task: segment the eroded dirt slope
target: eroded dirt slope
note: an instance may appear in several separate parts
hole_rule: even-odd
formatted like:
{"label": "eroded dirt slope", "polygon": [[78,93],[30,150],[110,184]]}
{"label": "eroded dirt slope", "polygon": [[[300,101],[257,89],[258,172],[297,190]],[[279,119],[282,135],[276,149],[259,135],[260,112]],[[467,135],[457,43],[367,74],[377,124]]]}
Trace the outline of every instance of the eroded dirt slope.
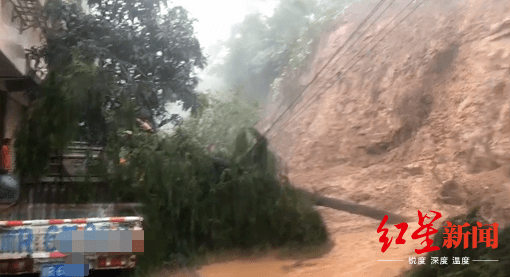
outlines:
{"label": "eroded dirt slope", "polygon": [[[335,31],[325,37],[309,73],[302,76],[301,81],[305,86],[326,62],[333,57],[333,61],[306,91],[303,99],[291,113],[291,121],[269,133],[272,145],[289,165],[291,178],[297,185],[309,188],[323,189],[328,194],[403,213],[416,213],[417,209],[444,209],[458,212],[454,206],[462,207],[476,202],[470,201],[483,185],[468,185],[470,178],[477,178],[476,173],[494,170],[510,161],[510,96],[510,3],[504,1],[428,1],[392,31],[366,56],[346,72],[344,64],[354,64],[353,55],[363,48],[369,49],[382,37],[379,33],[408,2],[402,1],[378,20],[367,33],[349,51],[335,57],[333,55],[376,2],[352,7],[346,21]],[[447,191],[441,192],[442,182],[453,178],[459,184],[452,189],[473,190],[463,192],[462,197],[470,199],[453,199]],[[302,113],[295,113],[314,95],[321,96]],[[403,14],[390,24],[381,34],[386,33],[412,8],[408,8]],[[274,122],[274,116],[259,125],[264,130]],[[497,190],[487,184],[487,197]]]}

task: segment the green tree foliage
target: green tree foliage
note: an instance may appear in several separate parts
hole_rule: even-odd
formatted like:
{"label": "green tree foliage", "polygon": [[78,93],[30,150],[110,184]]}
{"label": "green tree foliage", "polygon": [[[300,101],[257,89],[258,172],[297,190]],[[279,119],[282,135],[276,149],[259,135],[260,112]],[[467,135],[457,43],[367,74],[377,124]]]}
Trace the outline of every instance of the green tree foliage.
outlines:
{"label": "green tree foliage", "polygon": [[[90,139],[106,140],[105,154],[90,166],[93,175],[101,175],[116,200],[140,202],[144,204],[145,250],[144,260],[147,265],[166,260],[183,261],[205,251],[237,247],[247,248],[260,245],[281,245],[287,243],[307,244],[325,242],[327,234],[320,216],[313,208],[311,201],[289,186],[278,182],[270,162],[271,156],[265,143],[261,143],[251,151],[247,151],[259,135],[252,129],[242,129],[252,124],[256,113],[238,100],[222,101],[200,97],[193,92],[196,82],[192,70],[205,64],[198,43],[193,36],[192,22],[182,8],[174,8],[165,13],[160,9],[160,2],[148,0],[134,1],[100,1],[93,1],[93,13],[85,16],[76,6],[50,1],[46,9],[51,26],[45,29],[46,43],[41,49],[33,49],[31,55],[42,57],[49,66],[50,76],[43,84],[19,133],[17,142],[20,170],[26,174],[43,175],[43,168],[51,147],[62,148],[79,132]],[[197,124],[196,132],[178,128],[172,137],[138,131],[134,117],[143,117],[164,123],[164,102],[182,100],[187,108],[192,108]],[[208,140],[224,144],[229,165],[218,168],[204,147]],[[80,201],[86,201],[90,194],[80,195]],[[126,159],[127,163],[120,163],[121,158]],[[235,136],[240,131],[240,138]]]}
{"label": "green tree foliage", "polygon": [[284,70],[288,66],[295,68],[302,64],[312,53],[314,45],[327,24],[343,12],[343,8],[351,1],[280,0],[271,17],[265,17],[260,14],[249,14],[242,23],[233,28],[231,36],[227,42],[228,54],[224,63],[218,66],[214,72],[223,78],[228,87],[243,87],[245,97],[251,100],[265,101],[273,82]]}
{"label": "green tree foliage", "polygon": [[53,71],[39,90],[40,96],[33,103],[19,126],[15,143],[16,153],[16,168],[22,176],[39,177],[44,174],[49,162],[49,156],[52,150],[63,150],[71,140],[75,137],[78,130],[78,120],[80,116],[80,111],[86,108],[88,94],[86,92],[95,79],[96,73],[96,66],[84,63],[75,58],[74,63],[59,75]]}
{"label": "green tree foliage", "polygon": [[[499,243],[496,249],[489,248],[483,243],[478,244],[477,248],[471,248],[472,234],[468,235],[467,238],[470,243],[468,249],[463,249],[462,243],[456,248],[453,247],[449,249],[443,246],[445,230],[443,226],[434,237],[434,241],[433,245],[440,247],[440,251],[431,252],[426,256],[427,263],[407,272],[404,275],[414,277],[437,277],[442,276],[446,277],[455,276],[466,276],[464,277],[479,276],[485,277],[494,276],[508,276],[508,271],[510,264],[510,228],[499,229],[498,239]],[[472,226],[476,226],[477,222],[485,224],[490,224],[477,216],[478,208],[475,208],[467,215],[458,216],[448,219],[453,225],[461,225],[467,222]],[[449,261],[448,265],[433,265],[429,262],[432,257],[448,257]],[[452,264],[452,257],[469,257],[469,265],[458,265]],[[486,263],[488,262],[473,262],[473,260],[498,260],[498,262]],[[488,229],[488,226],[482,226],[482,229]],[[464,228],[466,233],[470,228]]]}
{"label": "green tree foliage", "polygon": [[245,96],[250,99],[263,101],[269,90],[269,86],[279,74],[288,59],[290,41],[295,40],[301,28],[306,25],[315,7],[315,2],[306,0],[302,1],[288,0],[283,0],[277,7],[273,16],[268,19],[259,14],[252,14],[246,17],[244,21],[233,29],[231,37],[227,42],[229,53],[224,64],[218,70],[218,74],[223,77],[228,86],[236,87],[241,86],[245,91]]}
{"label": "green tree foliage", "polygon": [[243,129],[254,125],[258,121],[258,116],[256,106],[249,105],[241,98],[239,89],[220,93],[212,94],[202,94],[200,98],[201,100],[203,109],[196,116],[188,118],[183,125],[183,129],[192,137],[198,140],[199,145],[205,147],[214,143],[219,153],[232,154],[235,146],[234,142],[237,134]]}
{"label": "green tree foliage", "polygon": [[164,1],[140,0],[126,0],[114,1],[104,0],[90,1],[92,14],[84,14],[78,6],[57,0],[51,0],[46,3],[42,20],[45,24],[41,28],[45,38],[43,46],[29,50],[31,57],[47,66],[49,73],[41,88],[35,91],[29,112],[17,136],[17,168],[24,174],[40,176],[46,168],[50,147],[61,149],[71,140],[75,139],[87,141],[91,143],[105,145],[109,134],[120,128],[134,129],[135,117],[147,119],[155,130],[176,117],[168,116],[165,106],[170,101],[182,101],[184,110],[191,109],[194,114],[199,106],[195,89],[197,82],[194,71],[196,67],[201,68],[205,65],[205,58],[202,54],[198,40],[194,37],[193,22],[182,7],[163,8]]}
{"label": "green tree foliage", "polygon": [[76,58],[71,54],[79,49],[81,58],[88,62],[94,62],[97,66],[98,74],[90,93],[95,93],[99,102],[81,116],[84,131],[90,138],[100,136],[105,139],[106,130],[100,130],[95,122],[99,119],[104,120],[106,110],[116,110],[124,100],[135,100],[137,115],[148,118],[155,128],[170,122],[164,105],[169,101],[182,101],[184,110],[198,108],[197,95],[194,91],[198,81],[194,72],[195,68],[203,68],[205,61],[198,40],[194,37],[193,21],[182,7],[167,8],[164,1],[144,0],[130,1],[90,0],[91,14],[84,14],[75,4],[66,4],[59,0],[48,1],[45,7],[45,20],[50,23],[42,28],[46,39],[43,47],[31,49],[31,55],[36,58],[43,59],[51,71],[62,72]]}
{"label": "green tree foliage", "polygon": [[[235,164],[234,156],[230,156],[231,164],[228,168],[218,170],[204,148],[188,135],[179,130],[171,136],[136,133],[132,136],[119,135],[115,139],[119,148],[110,148],[108,152],[109,165],[101,168],[110,168],[109,183],[133,188],[136,196],[144,205],[145,239],[145,247],[144,261],[154,263],[162,261],[173,261],[186,262],[190,258],[205,252],[236,247],[247,248],[264,245],[278,246],[289,243],[308,244],[323,243],[328,237],[320,216],[313,208],[312,204],[308,199],[286,184],[280,185],[274,175],[266,168],[256,165],[262,158],[255,153],[245,155],[242,163]],[[116,162],[122,154],[120,148],[127,151],[127,164],[121,165]],[[235,153],[247,153],[249,144],[238,144]],[[244,130],[239,137],[246,136],[249,130]]]}

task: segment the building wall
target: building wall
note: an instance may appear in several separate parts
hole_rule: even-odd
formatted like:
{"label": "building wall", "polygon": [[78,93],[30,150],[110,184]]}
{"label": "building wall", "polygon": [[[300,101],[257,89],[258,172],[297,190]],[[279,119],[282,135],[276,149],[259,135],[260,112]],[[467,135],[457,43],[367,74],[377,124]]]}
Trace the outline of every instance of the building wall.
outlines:
{"label": "building wall", "polygon": [[[0,50],[10,61],[21,75],[27,74],[26,58],[25,49],[28,49],[34,46],[39,46],[42,40],[42,37],[39,29],[29,29],[20,34],[20,21],[18,20],[12,21],[13,4],[8,0],[0,0]],[[39,3],[44,4],[45,0],[40,0]]]}
{"label": "building wall", "polygon": [[[15,77],[27,76],[29,69],[27,67],[26,50],[36,46],[40,46],[43,39],[42,35],[39,29],[28,29],[20,32],[21,23],[19,19],[13,20],[13,2],[18,0],[0,0],[0,91],[6,90],[3,80]],[[6,107],[6,112],[4,126],[4,137],[12,138],[11,147],[11,164],[13,169],[15,165],[15,155],[14,146],[16,129],[19,125],[23,114],[28,104],[24,96],[23,92],[9,92]],[[87,14],[89,10],[85,0],[64,0],[64,1],[78,4]],[[42,7],[47,0],[38,0]]]}
{"label": "building wall", "polygon": [[[26,55],[26,50],[34,46],[39,46],[43,40],[39,29],[30,29],[20,32],[20,19],[12,20],[13,12],[13,3],[9,0],[0,0],[0,90],[6,90],[3,80],[15,77],[21,77],[28,74]],[[24,92],[8,92],[8,96],[6,106],[6,112],[4,124],[4,136],[12,139],[10,148],[11,152],[11,171],[15,166],[15,151],[14,146],[16,130],[20,123],[25,108],[28,104],[24,96]],[[38,0],[43,5],[46,0]]]}

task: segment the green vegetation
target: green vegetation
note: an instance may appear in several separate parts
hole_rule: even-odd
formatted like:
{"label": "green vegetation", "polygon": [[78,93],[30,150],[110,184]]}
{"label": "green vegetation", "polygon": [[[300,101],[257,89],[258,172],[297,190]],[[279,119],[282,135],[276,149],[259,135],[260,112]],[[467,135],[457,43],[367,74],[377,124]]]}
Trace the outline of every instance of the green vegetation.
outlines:
{"label": "green vegetation", "polygon": [[[510,261],[510,228],[500,229],[498,234],[499,244],[496,249],[488,248],[484,244],[480,243],[477,248],[472,248],[471,243],[467,249],[463,249],[462,244],[455,248],[449,248],[443,247],[444,228],[441,228],[434,238],[434,246],[439,246],[440,250],[429,253],[426,258],[427,264],[419,266],[419,267],[406,273],[405,276],[417,277],[456,276],[463,276],[467,277],[476,276],[488,277],[499,276],[508,276]],[[467,215],[457,216],[447,220],[456,225],[461,225],[467,222],[472,226],[476,226],[477,222],[489,224],[477,216],[478,209],[474,209]],[[432,256],[437,257],[449,257],[449,265],[432,265],[430,262]],[[469,257],[469,265],[456,265],[452,264],[452,257]],[[498,260],[500,261],[492,263],[476,262],[472,262],[472,260],[484,260],[483,259]],[[473,235],[469,235],[467,239],[471,242]],[[488,229],[485,225],[482,229]]]}
{"label": "green vegetation", "polygon": [[243,97],[261,102],[265,101],[271,86],[277,86],[277,77],[283,74],[289,74],[301,67],[309,60],[314,52],[320,37],[333,20],[342,15],[345,7],[354,1],[344,0],[340,1],[280,0],[271,17],[265,17],[260,14],[249,14],[242,23],[235,27],[226,45],[228,52],[225,62],[216,68],[216,72],[224,81],[228,87],[243,87]]}
{"label": "green vegetation", "polygon": [[[76,5],[50,0],[45,8],[47,22],[53,23],[42,28],[47,40],[42,47],[30,51],[31,56],[42,60],[48,65],[49,76],[39,89],[32,91],[30,109],[17,135],[16,147],[17,151],[16,162],[21,175],[38,177],[45,174],[51,149],[63,149],[73,140],[80,140],[105,147],[105,152],[88,166],[88,175],[100,176],[105,180],[113,200],[144,203],[145,252],[140,270],[166,262],[188,263],[191,259],[205,253],[237,248],[248,249],[255,247],[291,245],[315,245],[326,241],[327,233],[321,217],[313,208],[311,200],[286,184],[279,183],[276,172],[276,159],[267,148],[266,140],[251,127],[256,122],[257,108],[245,104],[236,96],[224,96],[227,100],[195,93],[197,82],[193,71],[206,65],[199,44],[193,34],[192,21],[181,7],[162,9],[163,2],[149,0],[131,1],[92,0],[92,14],[84,15]],[[166,114],[165,105],[169,102],[183,101],[185,109],[191,109],[193,117],[177,128],[172,135],[142,131],[137,125],[137,119],[145,119],[155,130],[169,122],[177,122],[176,117]],[[84,183],[76,186],[80,193],[75,202],[92,202],[94,186]],[[217,143],[220,156],[229,163],[223,165],[204,148],[211,143]],[[261,141],[252,151],[248,151],[257,140]]]}
{"label": "green vegetation", "polygon": [[294,96],[301,88],[298,84],[302,73],[307,71],[309,66],[316,51],[322,35],[328,33],[328,28],[335,25],[334,23],[343,13],[348,4],[348,1],[337,1],[329,2],[327,1],[318,6],[318,11],[312,15],[312,20],[305,26],[301,30],[297,38],[290,42],[288,56],[285,65],[281,70],[279,77],[275,78],[269,86],[271,90],[274,101],[282,92],[285,97]]}
{"label": "green vegetation", "polygon": [[211,144],[216,144],[216,149],[215,154],[226,155],[232,154],[234,150],[236,135],[243,129],[254,125],[258,120],[257,107],[246,104],[241,98],[239,89],[215,94],[210,93],[201,95],[203,109],[195,116],[191,117],[185,121],[182,127],[190,136],[198,140],[198,143],[205,148]]}
{"label": "green vegetation", "polygon": [[23,118],[18,130],[14,147],[16,148],[16,168],[22,176],[40,177],[45,173],[49,162],[48,158],[52,149],[62,150],[75,138],[79,129],[78,121],[80,117],[80,111],[86,109],[87,100],[88,96],[86,92],[95,79],[97,67],[75,60],[75,63],[69,66],[59,74],[52,72],[40,88],[38,97],[32,104],[28,112]]}
{"label": "green vegetation", "polygon": [[322,35],[326,32],[331,23],[342,15],[346,6],[347,6],[349,1],[335,1],[329,2],[325,1],[322,5],[319,5],[318,11],[313,15],[313,19],[302,29],[296,41],[291,44],[288,65],[289,69],[293,70],[293,71],[304,65],[310,59],[312,54],[315,52],[318,41]]}
{"label": "green vegetation", "polygon": [[40,176],[46,170],[50,148],[61,149],[74,139],[105,146],[109,136],[120,128],[132,129],[136,122],[135,117],[143,119],[156,129],[179,118],[175,115],[169,115],[165,107],[168,102],[182,101],[184,110],[190,109],[194,114],[200,106],[195,88],[198,82],[194,72],[196,68],[203,68],[205,61],[198,40],[194,37],[193,22],[182,7],[167,7],[165,1],[142,0],[138,1],[122,0],[90,0],[91,14],[84,14],[77,5],[55,0],[46,2],[40,28],[45,37],[44,44],[40,47],[30,49],[29,56],[40,64],[46,64],[49,73],[41,88],[31,91],[30,110],[17,136],[17,167],[22,175]]}
{"label": "green vegetation", "polygon": [[113,172],[108,173],[109,182],[122,187],[123,194],[119,197],[131,197],[127,188],[131,188],[138,200],[144,204],[145,228],[145,250],[143,265],[147,266],[169,261],[185,264],[193,258],[211,251],[218,251],[235,248],[250,248],[260,246],[282,246],[290,243],[302,245],[319,244],[326,241],[327,235],[324,224],[320,216],[313,208],[312,202],[287,184],[279,184],[274,174],[265,165],[268,159],[266,146],[262,143],[252,152],[247,153],[249,145],[247,139],[249,131],[241,132],[236,141],[236,147],[230,159],[231,166],[218,169],[206,152],[193,138],[179,130],[171,136],[136,133],[131,136],[119,136],[114,148],[110,148],[108,152],[112,162],[118,160],[120,146],[129,152],[127,165],[116,165]]}
{"label": "green vegetation", "polygon": [[[235,99],[225,102],[213,99],[201,112],[177,129],[173,135],[147,133],[136,128],[133,117],[126,116],[135,112],[133,103],[128,102],[120,109],[109,117],[110,122],[134,127],[130,129],[117,128],[115,133],[110,133],[104,157],[90,164],[89,174],[103,176],[114,198],[118,201],[139,202],[144,204],[145,234],[146,246],[139,271],[143,271],[165,262],[185,264],[208,253],[233,249],[250,249],[261,247],[308,245],[321,244],[327,240],[327,233],[323,221],[308,198],[286,184],[280,184],[276,175],[276,160],[263,141],[249,153],[248,151],[260,135],[252,128],[248,128],[256,113],[254,109]],[[48,81],[44,88],[47,95],[39,100],[45,108],[33,108],[37,111],[60,108],[71,109],[64,103],[75,103],[60,83]],[[231,166],[216,165],[204,146],[220,138],[226,149],[221,155]],[[80,192],[78,202],[91,202],[94,188],[86,183],[79,186]],[[37,159],[43,164],[48,161],[41,158],[48,154],[20,152],[27,166],[30,159]],[[21,138],[38,139],[36,125],[31,123],[22,129],[33,132]],[[40,126],[44,134],[61,134],[54,129]],[[35,142],[39,150],[49,151],[42,142]],[[19,149],[31,149],[23,144],[20,139]],[[124,165],[119,162],[120,158],[127,159]],[[49,121],[50,128],[57,121]]]}

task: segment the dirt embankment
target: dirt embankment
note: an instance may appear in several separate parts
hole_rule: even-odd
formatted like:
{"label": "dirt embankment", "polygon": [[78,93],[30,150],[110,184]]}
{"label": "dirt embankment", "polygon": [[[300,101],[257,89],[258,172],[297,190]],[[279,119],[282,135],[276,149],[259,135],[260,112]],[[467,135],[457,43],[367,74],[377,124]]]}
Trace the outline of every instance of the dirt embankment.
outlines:
{"label": "dirt embankment", "polygon": [[[416,209],[449,208],[475,203],[468,198],[478,199],[478,186],[470,187],[468,180],[476,177],[476,173],[494,170],[510,161],[510,52],[510,4],[506,1],[427,1],[385,37],[385,34],[411,10],[412,5],[393,21],[394,16],[403,9],[407,1],[401,1],[390,8],[349,50],[334,54],[377,2],[359,4],[350,8],[343,25],[323,38],[310,70],[300,78],[302,87],[307,87],[303,99],[282,122],[291,118],[278,133],[269,132],[272,145],[289,165],[291,179],[298,185],[309,188],[326,188],[325,193],[399,212],[416,214]],[[441,192],[442,182],[453,178],[464,192],[462,200],[449,199],[448,192]],[[262,130],[273,124],[277,114],[259,123]],[[332,61],[313,83],[307,84],[330,58]],[[302,112],[302,107],[316,94],[321,96]],[[486,183],[487,197],[496,190]],[[367,51],[384,36],[383,40],[372,51]],[[351,67],[358,58],[367,55]],[[354,58],[360,49],[366,49]],[[278,110],[282,111],[286,108],[279,105]]]}

